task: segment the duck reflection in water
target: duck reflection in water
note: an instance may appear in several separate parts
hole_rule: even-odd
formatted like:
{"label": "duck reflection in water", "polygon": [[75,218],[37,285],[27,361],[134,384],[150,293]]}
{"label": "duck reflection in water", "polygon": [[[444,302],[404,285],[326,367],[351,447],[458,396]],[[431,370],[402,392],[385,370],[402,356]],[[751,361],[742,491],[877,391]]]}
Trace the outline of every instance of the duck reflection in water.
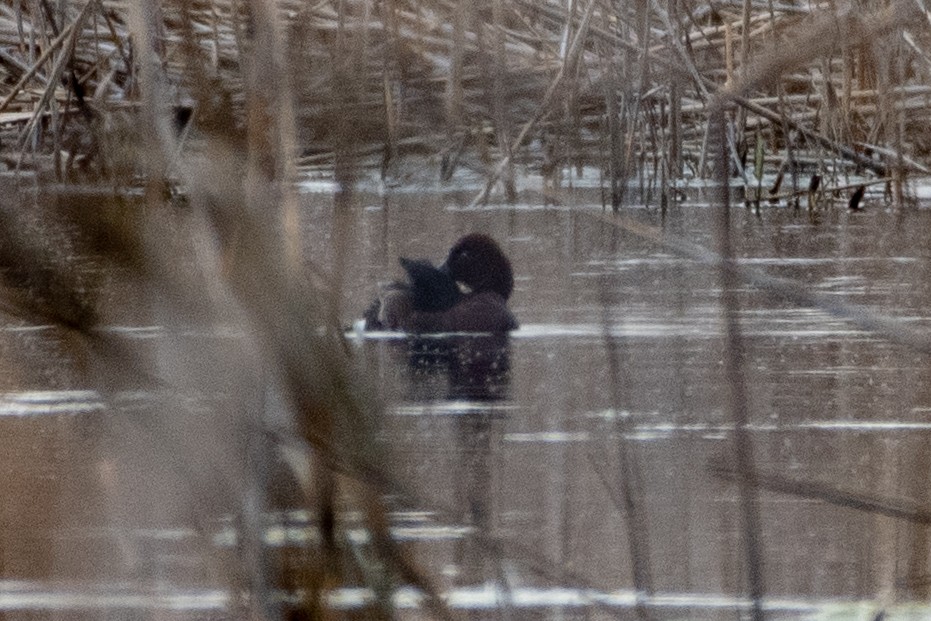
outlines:
{"label": "duck reflection in water", "polygon": [[[502,435],[507,426],[507,408],[496,404],[510,398],[510,351],[508,333],[432,336],[426,335],[414,336],[407,343],[408,400],[430,404],[445,402],[450,406],[439,405],[427,428],[446,429],[451,435],[440,451],[448,455],[439,461],[446,464],[444,502],[452,512],[450,516],[471,534],[457,539],[449,550],[448,567],[454,571],[450,576],[457,585],[471,587],[497,581],[501,577],[500,558],[491,552],[485,542],[496,529],[493,472],[501,450]],[[429,404],[424,413],[430,413],[433,407]]]}
{"label": "duck reflection in water", "polygon": [[455,569],[455,582],[466,587],[484,584],[500,579],[500,558],[490,552],[484,542],[495,530],[493,467],[501,447],[501,437],[506,427],[506,407],[495,406],[495,402],[506,401],[510,395],[510,358],[509,339],[506,333],[485,335],[452,335],[442,338],[416,337],[409,343],[408,368],[411,375],[410,389],[415,399],[429,399],[429,385],[434,384],[434,396],[444,389],[435,383],[445,381],[445,400],[455,403],[442,426],[450,425],[452,441],[443,449],[456,457],[450,463],[448,488],[452,495],[450,507],[456,513],[452,516],[472,534],[456,540],[451,550],[450,566]]}
{"label": "duck reflection in water", "polygon": [[506,334],[487,335],[449,335],[437,337],[413,336],[404,344],[410,383],[408,398],[415,402],[434,401],[438,399],[455,400],[498,401],[509,397],[510,372],[510,353],[509,340]]}

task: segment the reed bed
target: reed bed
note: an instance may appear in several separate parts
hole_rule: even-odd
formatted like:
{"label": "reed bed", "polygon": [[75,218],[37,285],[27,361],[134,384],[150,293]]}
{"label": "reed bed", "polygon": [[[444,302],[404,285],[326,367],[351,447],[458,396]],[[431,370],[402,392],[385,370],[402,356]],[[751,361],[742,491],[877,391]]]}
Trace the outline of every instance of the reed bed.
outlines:
{"label": "reed bed", "polygon": [[[779,72],[741,94],[728,114],[728,138],[733,153],[731,175],[750,188],[766,175],[796,174],[903,176],[927,174],[931,141],[928,129],[929,39],[924,16],[916,5],[805,3],[639,3],[494,1],[468,4],[394,1],[276,2],[279,46],[296,122],[292,154],[297,165],[333,168],[341,151],[357,165],[380,171],[390,181],[403,182],[415,170],[445,181],[464,168],[481,173],[513,195],[514,173],[540,172],[555,185],[573,168],[591,164],[605,172],[617,208],[630,181],[670,183],[711,178],[708,148],[708,108],[712,98],[751,76],[758,66],[776,54],[785,61]],[[235,2],[165,2],[152,9],[153,58],[142,59],[130,25],[129,2],[89,2],[19,2],[6,6],[0,16],[0,62],[8,76],[0,89],[0,124],[5,164],[12,168],[52,171],[61,178],[105,178],[129,174],[120,147],[140,105],[140,70],[145,62],[158,71],[179,127],[194,120],[179,149],[195,149],[203,129],[220,120],[239,130],[244,127],[248,94],[245,76],[256,41],[251,4]],[[797,48],[797,42],[815,29],[823,33],[817,48]]]}
{"label": "reed bed", "polygon": [[[212,422],[178,404],[177,394],[213,391],[213,376],[185,370],[183,346],[149,355],[102,331],[118,311],[94,296],[95,286],[66,276],[68,267],[44,242],[20,234],[29,227],[8,212],[0,222],[7,313],[60,326],[94,387],[107,399],[142,377],[168,396],[148,427],[177,443],[172,460],[186,465],[210,460],[240,507],[242,539],[235,560],[223,559],[232,591],[250,593],[232,613],[241,618],[332,618],[324,599],[328,589],[360,575],[378,596],[367,618],[391,618],[391,585],[416,584],[435,617],[453,616],[434,598],[432,585],[389,537],[384,494],[404,498],[369,431],[380,407],[342,343],[338,292],[349,232],[341,218],[358,178],[377,170],[386,182],[404,183],[414,172],[450,184],[464,171],[479,174],[486,186],[477,201],[499,188],[512,200],[524,175],[540,173],[553,189],[585,165],[602,170],[614,209],[630,201],[632,181],[671,201],[674,189],[696,180],[762,186],[785,199],[841,186],[853,192],[872,179],[891,183],[901,201],[907,177],[928,172],[931,47],[926,15],[916,4],[745,2],[488,1],[152,2],[22,0],[0,5],[0,154],[7,169],[57,185],[47,215],[104,261],[125,272],[127,295],[168,325],[236,326],[248,353],[229,367],[260,382],[245,387],[222,425],[231,433],[205,439],[211,450],[185,442],[177,417],[213,430]],[[324,169],[338,181],[333,272],[303,279],[293,183],[303,167]],[[311,548],[273,556],[261,544],[278,467],[295,480],[284,501],[306,508],[320,539]],[[728,381],[741,388],[742,354],[738,328],[730,325]],[[754,477],[743,475],[748,550],[755,546]],[[366,545],[353,545],[341,536],[354,509],[372,536]],[[738,430],[746,417],[743,393],[736,389],[732,407]],[[275,396],[281,425],[268,423],[266,389]],[[298,595],[287,606],[270,595],[283,587]],[[178,269],[185,252],[195,256],[199,271]],[[641,566],[639,588],[649,590],[650,568]],[[723,290],[733,289],[734,275],[722,271]],[[184,507],[200,520],[210,507]],[[742,472],[753,457],[738,447]],[[210,482],[197,479],[190,503]],[[167,358],[179,371],[161,377]],[[98,193],[76,192],[77,184],[93,185]],[[763,595],[750,576],[757,605]]]}

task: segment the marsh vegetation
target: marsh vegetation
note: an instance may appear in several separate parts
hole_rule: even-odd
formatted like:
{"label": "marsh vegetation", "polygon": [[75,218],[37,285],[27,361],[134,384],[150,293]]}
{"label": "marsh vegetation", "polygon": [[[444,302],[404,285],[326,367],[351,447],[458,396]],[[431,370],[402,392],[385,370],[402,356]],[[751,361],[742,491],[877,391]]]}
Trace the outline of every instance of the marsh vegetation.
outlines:
{"label": "marsh vegetation", "polygon": [[[919,207],[931,156],[931,18],[920,2],[775,2],[447,0],[207,1],[22,0],[0,5],[0,144],[5,192],[0,210],[4,460],[0,608],[5,614],[187,616],[199,618],[656,617],[808,616],[863,598],[871,615],[926,598],[927,357],[927,212]],[[452,240],[471,229],[493,233],[506,246],[518,273],[514,310],[524,327],[510,339],[374,339],[344,331],[403,253],[439,259]]]}

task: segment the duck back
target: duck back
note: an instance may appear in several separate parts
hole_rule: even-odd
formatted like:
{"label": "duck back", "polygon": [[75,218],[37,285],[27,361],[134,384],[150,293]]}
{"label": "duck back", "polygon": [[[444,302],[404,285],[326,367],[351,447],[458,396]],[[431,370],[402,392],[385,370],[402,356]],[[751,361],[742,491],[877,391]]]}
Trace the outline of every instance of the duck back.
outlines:
{"label": "duck back", "polygon": [[507,332],[518,328],[519,324],[502,296],[494,292],[487,291],[464,295],[460,301],[452,307],[442,312],[412,312],[408,322],[408,330],[420,333],[465,332],[496,333]]}
{"label": "duck back", "polygon": [[429,312],[439,312],[452,308],[460,300],[462,295],[457,285],[447,270],[435,266],[426,260],[413,260],[401,257],[399,261],[408,276],[412,307],[414,311]]}

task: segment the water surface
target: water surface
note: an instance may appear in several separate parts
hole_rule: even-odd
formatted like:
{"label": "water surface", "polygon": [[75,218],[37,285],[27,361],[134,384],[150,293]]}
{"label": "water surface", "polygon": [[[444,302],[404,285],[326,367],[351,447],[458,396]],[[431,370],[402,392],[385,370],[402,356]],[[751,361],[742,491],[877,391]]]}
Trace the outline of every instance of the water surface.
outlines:
{"label": "water surface", "polygon": [[[377,284],[400,276],[398,255],[440,261],[459,235],[480,230],[499,239],[517,271],[512,307],[522,326],[508,338],[456,337],[413,339],[350,333],[350,343],[388,407],[377,432],[405,494],[390,497],[394,536],[411,550],[453,605],[479,618],[633,618],[638,601],[654,618],[734,618],[747,608],[747,576],[737,487],[711,471],[735,456],[734,426],[729,413],[718,275],[713,269],[605,221],[598,201],[580,191],[562,206],[529,203],[467,209],[468,197],[439,193],[360,194],[348,217],[351,239],[341,307],[347,326],[374,297]],[[168,616],[222,618],[236,608],[219,577],[201,560],[207,549],[237,553],[237,507],[225,505],[210,446],[199,447],[197,464],[174,458],[174,443],[198,445],[199,429],[223,428],[216,413],[166,430],[145,425],[157,400],[150,389],[119,390],[119,409],[80,381],[80,363],[69,359],[54,328],[11,321],[0,334],[7,371],[0,400],[3,536],[0,611],[93,617],[98,610],[157,610]],[[802,307],[746,283],[737,290],[753,455],[760,473],[818,483],[862,496],[926,504],[931,426],[927,358],[816,308]],[[733,210],[733,238],[738,262],[924,330],[929,327],[931,210],[895,212],[875,202],[862,211]],[[928,583],[926,531],[906,522],[807,496],[759,491],[765,608],[775,618],[809,617],[860,600],[924,602]],[[713,213],[706,204],[685,204],[666,211],[632,207],[624,215],[694,244],[714,248]],[[194,353],[238,351],[236,333],[171,332],[154,321],[112,326],[113,332],[153,348],[169,339]],[[305,194],[306,259],[326,269],[333,264],[334,208],[327,194]],[[223,378],[221,385],[255,384],[255,401],[234,402],[227,393],[190,396],[178,411],[270,406],[260,378]],[[308,535],[306,514],[276,516],[266,534],[268,546],[298,545]],[[360,585],[333,592],[331,605],[352,610],[371,596]],[[394,595],[399,610],[416,610],[418,594],[404,589]],[[181,497],[200,498],[211,510],[192,513]],[[842,610],[847,618],[870,617],[870,605]],[[632,555],[641,555],[640,576],[635,582]]]}

